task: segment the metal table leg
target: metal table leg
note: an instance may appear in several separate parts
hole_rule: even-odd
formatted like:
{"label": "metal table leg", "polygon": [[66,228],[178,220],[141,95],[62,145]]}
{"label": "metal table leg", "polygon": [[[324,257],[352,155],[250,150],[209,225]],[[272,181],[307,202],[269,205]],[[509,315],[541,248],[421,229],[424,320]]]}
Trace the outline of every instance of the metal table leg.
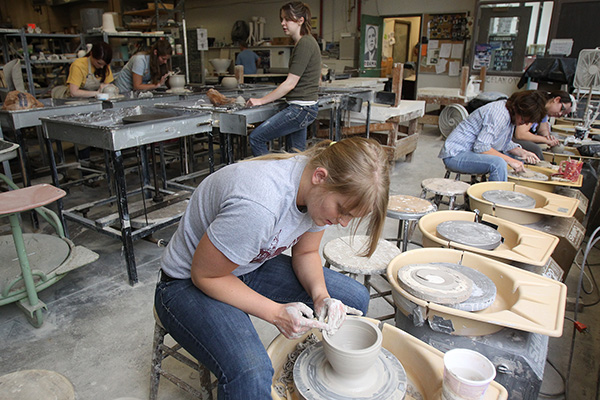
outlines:
{"label": "metal table leg", "polygon": [[115,180],[117,203],[120,220],[121,230],[121,237],[124,251],[129,282],[133,286],[138,281],[133,244],[131,223],[128,210],[126,186],[122,152],[116,151],[112,153],[113,168]]}

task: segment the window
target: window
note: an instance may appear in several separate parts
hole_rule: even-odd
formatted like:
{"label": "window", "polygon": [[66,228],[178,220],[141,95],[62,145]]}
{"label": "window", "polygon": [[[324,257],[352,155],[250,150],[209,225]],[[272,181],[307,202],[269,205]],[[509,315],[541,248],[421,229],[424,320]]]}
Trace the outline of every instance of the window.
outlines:
{"label": "window", "polygon": [[475,37],[475,46],[472,59],[472,67],[477,70],[485,65],[489,74],[519,75],[529,66],[537,56],[543,56],[546,50],[553,4],[550,0],[537,2],[491,3],[480,2]]}

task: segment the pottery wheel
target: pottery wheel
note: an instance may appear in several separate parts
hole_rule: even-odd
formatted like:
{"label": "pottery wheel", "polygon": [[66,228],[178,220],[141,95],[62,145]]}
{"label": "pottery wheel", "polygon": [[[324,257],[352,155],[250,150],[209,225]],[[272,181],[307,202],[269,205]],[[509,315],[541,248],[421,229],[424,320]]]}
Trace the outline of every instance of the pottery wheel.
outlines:
{"label": "pottery wheel", "polygon": [[398,272],[398,282],[400,286],[410,294],[423,300],[429,301],[440,304],[454,304],[462,302],[468,299],[472,293],[473,283],[471,279],[456,270],[437,263],[430,263],[426,264],[413,264],[402,267]]}
{"label": "pottery wheel", "polygon": [[483,199],[498,205],[515,207],[518,208],[533,209],[536,205],[536,201],[531,197],[525,194],[518,192],[506,190],[489,190],[481,194]]}
{"label": "pottery wheel", "polygon": [[482,310],[492,305],[495,300],[497,291],[495,284],[491,279],[481,272],[473,268],[458,264],[450,263],[429,263],[432,265],[439,265],[456,270],[472,280],[473,284],[471,295],[468,299],[462,302],[454,304],[443,304],[446,306],[456,309],[466,311],[477,311]]}
{"label": "pottery wheel", "polygon": [[522,172],[516,172],[513,170],[511,170],[507,173],[511,176],[517,178],[534,180],[539,181],[548,181],[549,177],[546,175],[542,173],[525,168],[526,169]]}
{"label": "pottery wheel", "polygon": [[502,242],[502,236],[497,230],[485,224],[460,220],[451,220],[440,223],[436,228],[437,234],[446,240],[453,242],[486,250],[493,250],[499,246]]}
{"label": "pottery wheel", "polygon": [[127,116],[122,119],[123,124],[129,124],[149,121],[163,119],[167,118],[172,117],[171,115],[159,114],[140,114],[136,115],[133,115]]}
{"label": "pottery wheel", "polygon": [[337,377],[335,372],[327,360],[321,342],[319,342],[305,349],[295,362],[293,373],[294,383],[298,391],[303,398],[309,400],[347,400],[362,399],[377,400],[381,399],[400,400],[404,399],[407,388],[408,378],[405,370],[401,363],[391,352],[382,348],[378,358],[372,368],[361,377],[358,383],[355,379],[349,380]]}

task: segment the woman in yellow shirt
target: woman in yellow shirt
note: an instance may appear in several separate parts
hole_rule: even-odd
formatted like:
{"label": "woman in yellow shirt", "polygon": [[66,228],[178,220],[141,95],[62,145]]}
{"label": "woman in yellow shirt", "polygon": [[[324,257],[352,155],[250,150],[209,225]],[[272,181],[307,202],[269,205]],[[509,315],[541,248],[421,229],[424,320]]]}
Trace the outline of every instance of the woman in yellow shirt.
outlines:
{"label": "woman in yellow shirt", "polygon": [[67,79],[67,84],[62,86],[57,87],[52,90],[52,98],[79,97],[94,97],[101,92],[103,88],[114,81],[114,78],[110,66],[112,59],[112,48],[106,42],[100,42],[93,45],[89,53],[73,62],[70,67],[69,75]]}

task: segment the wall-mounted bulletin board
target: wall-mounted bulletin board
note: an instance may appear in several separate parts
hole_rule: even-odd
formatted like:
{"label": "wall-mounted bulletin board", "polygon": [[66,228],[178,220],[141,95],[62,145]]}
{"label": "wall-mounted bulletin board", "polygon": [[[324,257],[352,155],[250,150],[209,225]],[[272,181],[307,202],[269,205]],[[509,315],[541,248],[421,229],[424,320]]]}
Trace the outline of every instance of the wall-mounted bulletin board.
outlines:
{"label": "wall-mounted bulletin board", "polygon": [[453,14],[425,14],[423,24],[424,31],[422,36],[427,37],[427,43],[421,45],[421,58],[419,70],[420,73],[442,74],[459,77],[465,53],[466,41],[470,36],[469,25],[469,20],[466,13],[455,13]]}

